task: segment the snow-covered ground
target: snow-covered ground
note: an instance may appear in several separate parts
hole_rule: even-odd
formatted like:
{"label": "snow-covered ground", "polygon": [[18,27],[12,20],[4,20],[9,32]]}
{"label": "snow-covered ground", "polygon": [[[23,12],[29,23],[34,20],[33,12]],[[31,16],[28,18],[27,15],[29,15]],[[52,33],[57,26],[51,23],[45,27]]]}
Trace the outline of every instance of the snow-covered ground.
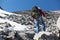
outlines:
{"label": "snow-covered ground", "polygon": [[39,33],[35,35],[33,39],[36,40],[40,39],[38,38],[40,37],[44,34],[48,35],[48,36],[52,34],[52,32],[47,32],[41,31],[43,32],[39,32]]}
{"label": "snow-covered ground", "polygon": [[[5,17],[12,15],[16,15],[16,14],[8,12],[5,11],[0,9],[0,32],[3,31],[5,31],[5,25],[6,27],[8,23],[9,24],[12,25],[6,29],[17,31],[24,31],[29,28],[26,28],[29,26],[19,24],[19,23],[12,21]],[[0,40],[4,40],[2,39],[0,39]],[[19,14],[19,16],[20,16],[20,15]],[[1,18],[2,17],[4,18]],[[12,34],[11,33],[11,35],[12,35]]]}
{"label": "snow-covered ground", "polygon": [[[32,22],[30,18],[32,17],[30,15],[27,15],[27,14],[15,14],[15,13],[6,12],[6,11],[0,9],[0,17],[3,17],[3,18],[0,18],[0,27],[6,27],[6,25],[10,24],[12,26],[8,27],[9,30],[14,30],[14,31],[25,31],[25,32],[22,32],[22,34],[18,32],[19,35],[22,36],[22,37],[27,39],[27,37],[24,37],[24,36],[29,36],[28,34],[30,34],[31,37],[31,34],[34,34],[35,33],[35,27],[34,26],[35,26],[34,23]],[[49,34],[50,35],[50,33],[54,33],[57,34],[58,30],[59,27],[57,28],[57,25],[56,24],[58,24],[59,25],[59,23],[57,22],[57,20],[59,16],[59,14],[55,15],[55,14],[47,15],[48,17],[47,18],[48,20],[47,20],[48,22],[46,24],[47,27],[46,27],[46,30],[47,32],[42,32],[39,34],[40,36],[45,33],[46,34],[47,33],[47,36]],[[0,31],[2,31],[2,29],[0,28]],[[28,12],[28,13],[30,13]],[[24,12],[25,13],[25,12]],[[53,12],[52,13],[53,13]],[[57,12],[58,13],[58,12]],[[41,34],[41,35],[40,35]],[[29,39],[29,38],[28,39]]]}
{"label": "snow-covered ground", "polygon": [[7,19],[1,19],[0,17],[0,23],[5,22],[9,23],[10,25],[11,23],[11,27],[12,26],[14,30],[19,31],[23,30],[28,27],[26,25],[22,25],[15,22],[10,21]]}
{"label": "snow-covered ground", "polygon": [[6,15],[0,13],[1,18],[2,17],[5,17]]}
{"label": "snow-covered ground", "polygon": [[4,14],[8,14],[9,15],[14,14],[9,12],[8,12],[0,9],[0,13]]}
{"label": "snow-covered ground", "polygon": [[60,31],[60,15],[57,21],[57,26],[59,29]]}
{"label": "snow-covered ground", "polygon": [[[12,25],[10,26],[13,26],[13,29],[17,31],[17,30],[20,31],[25,29],[26,28],[28,27],[26,25],[22,25],[15,22],[11,21],[7,19],[0,18],[0,23],[2,23],[6,22]],[[11,13],[4,11],[0,9],[0,16],[4,17],[3,16],[5,17],[6,15],[4,14],[12,15],[14,13]]]}

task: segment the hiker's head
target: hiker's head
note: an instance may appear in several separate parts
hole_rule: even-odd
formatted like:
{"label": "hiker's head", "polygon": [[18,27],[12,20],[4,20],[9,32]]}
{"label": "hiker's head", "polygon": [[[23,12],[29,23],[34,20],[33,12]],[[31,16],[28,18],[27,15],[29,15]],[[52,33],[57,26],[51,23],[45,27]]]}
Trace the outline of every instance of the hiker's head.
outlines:
{"label": "hiker's head", "polygon": [[38,11],[38,7],[37,6],[33,6],[35,7],[32,7],[32,12],[34,12]]}

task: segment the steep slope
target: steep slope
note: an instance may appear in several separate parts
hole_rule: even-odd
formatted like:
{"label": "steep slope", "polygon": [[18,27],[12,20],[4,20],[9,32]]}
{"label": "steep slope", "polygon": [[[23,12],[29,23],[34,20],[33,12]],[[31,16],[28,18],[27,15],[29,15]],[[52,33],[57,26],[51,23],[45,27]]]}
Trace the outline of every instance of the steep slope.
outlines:
{"label": "steep slope", "polygon": [[[14,28],[14,31],[17,31],[17,34],[22,38],[28,40],[33,40],[33,39],[35,32],[35,26],[33,22],[31,21],[32,19],[31,15],[31,11],[30,10],[17,12],[12,13],[8,12],[5,11],[0,9],[0,17],[1,15],[0,20],[0,25],[1,25],[0,27],[4,26],[2,27],[6,27],[7,24],[8,28],[9,30],[12,26],[13,30]],[[46,13],[47,17],[47,24],[45,21],[47,28],[46,26],[46,31],[49,32],[53,33],[58,34],[58,31],[59,29],[56,24],[57,24],[57,20],[60,15],[60,12],[59,14],[60,11],[57,12],[55,11],[48,12],[50,11],[43,11]],[[40,25],[41,29],[42,31],[42,25]],[[11,26],[10,28],[10,26],[8,26],[9,23]],[[42,33],[42,35],[43,35],[43,34]]]}

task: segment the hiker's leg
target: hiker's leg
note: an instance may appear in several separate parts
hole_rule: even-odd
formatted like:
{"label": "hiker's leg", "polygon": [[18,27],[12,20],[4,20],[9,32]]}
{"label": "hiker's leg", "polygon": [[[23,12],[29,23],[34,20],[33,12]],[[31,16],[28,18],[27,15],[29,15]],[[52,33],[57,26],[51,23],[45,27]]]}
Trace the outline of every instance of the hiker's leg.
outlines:
{"label": "hiker's leg", "polygon": [[36,33],[39,33],[39,20],[35,19],[34,18],[34,22],[36,27]]}
{"label": "hiker's leg", "polygon": [[45,29],[46,25],[45,25],[42,15],[40,18],[42,22],[43,31],[45,31]]}

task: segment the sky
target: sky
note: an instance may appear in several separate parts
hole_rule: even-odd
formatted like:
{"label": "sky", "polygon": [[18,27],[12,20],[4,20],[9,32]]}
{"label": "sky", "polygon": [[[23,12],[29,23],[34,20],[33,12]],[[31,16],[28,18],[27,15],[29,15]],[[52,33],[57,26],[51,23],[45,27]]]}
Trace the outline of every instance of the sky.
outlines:
{"label": "sky", "polygon": [[37,6],[41,8],[43,10],[51,10],[49,11],[54,10],[60,10],[60,0],[0,0],[0,5],[4,10],[9,12],[20,11],[27,10],[31,10],[33,6]]}

